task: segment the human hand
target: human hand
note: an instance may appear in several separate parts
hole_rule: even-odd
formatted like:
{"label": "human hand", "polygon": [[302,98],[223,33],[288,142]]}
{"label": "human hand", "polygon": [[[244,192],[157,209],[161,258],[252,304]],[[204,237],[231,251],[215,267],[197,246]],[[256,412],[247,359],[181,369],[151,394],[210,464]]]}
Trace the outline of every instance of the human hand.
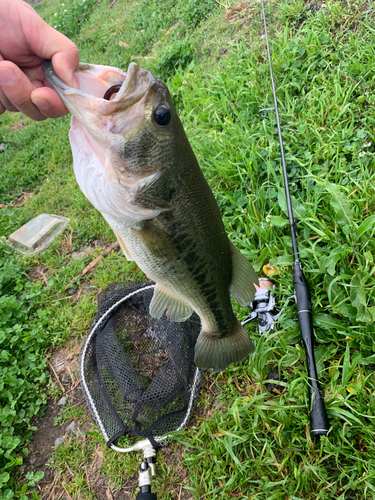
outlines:
{"label": "human hand", "polygon": [[78,80],[74,73],[78,69],[79,59],[79,53],[75,44],[63,35],[44,22],[34,9],[22,0],[0,0],[0,31],[1,35],[0,52],[0,115],[6,111],[19,111],[35,120],[43,120],[47,118],[56,118],[69,113],[56,93],[49,87],[42,70],[42,62],[46,59],[51,59],[55,70],[59,77],[70,86],[78,87]]}

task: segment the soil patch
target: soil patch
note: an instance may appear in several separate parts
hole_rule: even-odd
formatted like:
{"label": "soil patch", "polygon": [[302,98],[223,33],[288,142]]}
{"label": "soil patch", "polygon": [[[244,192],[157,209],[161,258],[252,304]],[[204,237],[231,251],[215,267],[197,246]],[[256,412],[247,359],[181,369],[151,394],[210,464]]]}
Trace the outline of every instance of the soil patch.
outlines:
{"label": "soil patch", "polygon": [[[85,423],[81,428],[78,424],[72,426],[72,422],[67,422],[59,425],[55,423],[59,416],[64,405],[61,404],[61,398],[50,398],[45,414],[41,417],[37,418],[33,423],[37,430],[34,435],[33,441],[29,444],[29,455],[24,467],[24,473],[31,472],[44,471],[43,483],[48,483],[53,480],[54,474],[54,470],[48,464],[56,444],[56,440],[61,439],[61,443],[72,432],[90,430],[91,424]],[[73,405],[84,405],[85,403],[83,392],[78,377],[78,359],[79,345],[75,345],[71,353],[67,348],[60,349],[53,354],[49,363],[51,368],[52,376],[58,383],[62,389],[65,403],[69,402]]]}
{"label": "soil patch", "polygon": [[[35,472],[40,471],[44,472],[44,482],[48,483],[52,481],[54,477],[54,470],[48,464],[55,446],[56,440],[60,439],[64,440],[70,432],[67,429],[73,422],[67,422],[61,425],[55,425],[55,421],[60,415],[61,409],[58,405],[58,400],[50,400],[45,414],[33,423],[37,428],[33,441],[29,444],[29,456],[26,464],[25,473],[31,471]],[[81,388],[78,387],[71,393],[70,398],[79,404],[84,404],[84,399]],[[90,430],[91,424],[83,428],[77,425],[75,426],[74,431]]]}
{"label": "soil patch", "polygon": [[131,494],[134,488],[138,481],[136,480],[128,480],[125,485],[123,485],[120,491],[111,491],[110,485],[108,477],[99,477],[93,484],[93,486],[97,500],[131,500],[135,497]]}

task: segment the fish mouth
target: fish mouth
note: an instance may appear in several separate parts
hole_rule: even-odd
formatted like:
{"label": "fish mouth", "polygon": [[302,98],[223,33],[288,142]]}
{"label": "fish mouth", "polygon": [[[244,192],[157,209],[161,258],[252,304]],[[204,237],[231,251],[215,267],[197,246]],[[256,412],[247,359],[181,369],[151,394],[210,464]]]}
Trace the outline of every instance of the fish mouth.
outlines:
{"label": "fish mouth", "polygon": [[[113,67],[80,63],[77,73],[80,88],[73,88],[64,83],[57,75],[50,60],[45,60],[42,66],[45,77],[51,86],[57,93],[71,113],[79,119],[83,108],[92,112],[96,112],[103,116],[112,115],[124,111],[141,100],[156,83],[160,83],[151,73],[141,68],[135,63],[130,64],[127,72]],[[111,94],[110,98],[106,97]]]}

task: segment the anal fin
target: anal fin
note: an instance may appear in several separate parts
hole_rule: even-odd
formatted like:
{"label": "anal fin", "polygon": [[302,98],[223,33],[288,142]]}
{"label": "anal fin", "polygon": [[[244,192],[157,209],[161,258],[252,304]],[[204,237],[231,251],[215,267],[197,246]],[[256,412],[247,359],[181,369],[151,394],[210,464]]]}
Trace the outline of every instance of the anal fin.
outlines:
{"label": "anal fin", "polygon": [[155,318],[161,318],[165,311],[168,319],[172,321],[180,322],[184,321],[189,318],[193,311],[191,307],[187,304],[174,297],[163,288],[157,284],[155,288],[154,293],[152,300],[150,304],[150,314]]}
{"label": "anal fin", "polygon": [[230,285],[230,291],[237,302],[243,307],[248,306],[254,298],[256,291],[254,284],[259,285],[258,277],[251,265],[241,252],[231,243],[232,265],[232,279]]}
{"label": "anal fin", "polygon": [[114,231],[114,233],[118,241],[120,246],[128,261],[132,261],[134,260],[126,245],[124,241],[120,235]]}

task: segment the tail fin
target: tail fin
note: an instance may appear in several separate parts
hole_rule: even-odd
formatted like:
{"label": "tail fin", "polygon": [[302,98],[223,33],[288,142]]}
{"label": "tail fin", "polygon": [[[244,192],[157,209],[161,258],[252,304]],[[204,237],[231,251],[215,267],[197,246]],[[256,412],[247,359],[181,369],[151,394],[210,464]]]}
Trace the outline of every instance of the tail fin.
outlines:
{"label": "tail fin", "polygon": [[202,369],[210,369],[216,372],[222,371],[232,363],[238,363],[254,351],[254,344],[246,331],[238,321],[235,326],[227,336],[221,337],[210,334],[203,331],[198,338],[195,349],[195,362],[196,366]]}

